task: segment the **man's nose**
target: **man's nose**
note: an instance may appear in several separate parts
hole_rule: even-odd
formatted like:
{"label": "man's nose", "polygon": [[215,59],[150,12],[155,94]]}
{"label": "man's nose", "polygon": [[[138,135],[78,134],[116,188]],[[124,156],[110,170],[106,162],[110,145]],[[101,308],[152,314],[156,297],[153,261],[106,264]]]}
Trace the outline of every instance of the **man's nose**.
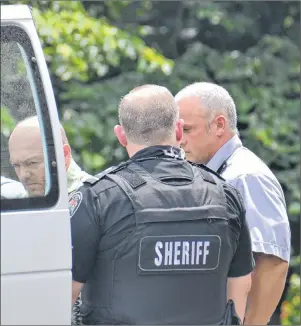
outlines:
{"label": "man's nose", "polygon": [[183,135],[181,140],[180,143],[181,148],[182,147],[186,145],[186,140],[184,135]]}
{"label": "man's nose", "polygon": [[31,174],[29,170],[25,167],[20,167],[19,174],[20,181],[22,182],[22,183],[27,181],[29,178]]}

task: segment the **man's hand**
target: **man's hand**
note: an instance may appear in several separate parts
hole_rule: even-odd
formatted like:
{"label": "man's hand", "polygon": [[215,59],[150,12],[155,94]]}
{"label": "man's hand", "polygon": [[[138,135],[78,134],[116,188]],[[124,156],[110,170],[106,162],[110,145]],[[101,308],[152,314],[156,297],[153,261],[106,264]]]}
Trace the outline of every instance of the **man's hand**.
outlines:
{"label": "man's hand", "polygon": [[84,284],[83,283],[75,282],[77,281],[72,281],[72,304],[73,306],[78,297]]}
{"label": "man's hand", "polygon": [[252,274],[252,286],[248,298],[246,315],[244,323],[246,325],[266,325],[269,321],[279,302],[284,289],[288,268],[288,263],[277,257],[270,255],[255,253],[254,254],[256,262],[256,267]]}

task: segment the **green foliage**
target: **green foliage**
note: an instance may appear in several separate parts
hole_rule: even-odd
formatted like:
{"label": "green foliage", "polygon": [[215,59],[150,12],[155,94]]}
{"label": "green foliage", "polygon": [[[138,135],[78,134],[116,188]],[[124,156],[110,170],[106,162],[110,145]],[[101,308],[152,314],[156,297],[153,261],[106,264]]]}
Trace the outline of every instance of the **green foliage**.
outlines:
{"label": "green foliage", "polygon": [[85,82],[96,77],[104,77],[109,71],[111,67],[119,67],[124,59],[137,60],[137,69],[144,72],[152,72],[160,68],[165,73],[169,74],[172,69],[172,61],[168,60],[153,49],[146,46],[142,39],[116,27],[109,24],[106,18],[102,17],[97,19],[89,15],[83,7],[81,2],[75,1],[54,1],[47,9],[42,11],[37,7],[32,8],[35,21],[42,43],[47,61],[51,64],[51,68],[55,75],[65,82],[74,79]]}
{"label": "green foliage", "polygon": [[8,137],[14,128],[16,124],[16,123],[14,119],[9,112],[8,108],[3,106],[1,106],[1,133],[6,137]]}

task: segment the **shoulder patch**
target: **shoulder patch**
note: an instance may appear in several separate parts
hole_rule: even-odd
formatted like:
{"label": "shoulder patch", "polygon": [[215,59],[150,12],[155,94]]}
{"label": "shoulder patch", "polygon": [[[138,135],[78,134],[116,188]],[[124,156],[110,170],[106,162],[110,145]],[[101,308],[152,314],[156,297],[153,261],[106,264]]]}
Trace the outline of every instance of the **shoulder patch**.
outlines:
{"label": "shoulder patch", "polygon": [[69,197],[69,205],[68,205],[70,217],[71,219],[73,215],[74,215],[78,208],[83,198],[82,192],[78,191],[74,193]]}

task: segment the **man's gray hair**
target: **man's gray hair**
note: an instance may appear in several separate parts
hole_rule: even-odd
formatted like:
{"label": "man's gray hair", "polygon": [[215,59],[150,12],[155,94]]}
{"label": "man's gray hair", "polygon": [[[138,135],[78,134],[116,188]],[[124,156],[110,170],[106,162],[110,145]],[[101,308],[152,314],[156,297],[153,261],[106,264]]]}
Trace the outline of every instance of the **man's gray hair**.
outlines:
{"label": "man's gray hair", "polygon": [[118,110],[120,123],[123,127],[127,138],[129,142],[139,145],[146,145],[148,146],[159,145],[164,142],[168,142],[175,131],[176,122],[179,117],[179,110],[174,98],[170,91],[164,87],[156,85],[143,85],[135,88],[129,93],[121,99]]}
{"label": "man's gray hair", "polygon": [[209,122],[218,114],[224,114],[228,121],[229,127],[234,133],[238,133],[237,126],[237,116],[236,107],[233,99],[230,95],[227,90],[220,86],[219,85],[207,82],[199,82],[192,84],[185,87],[180,91],[179,91],[175,97],[176,101],[179,101],[184,98],[193,97],[198,97],[201,104],[207,112],[207,115]]}

